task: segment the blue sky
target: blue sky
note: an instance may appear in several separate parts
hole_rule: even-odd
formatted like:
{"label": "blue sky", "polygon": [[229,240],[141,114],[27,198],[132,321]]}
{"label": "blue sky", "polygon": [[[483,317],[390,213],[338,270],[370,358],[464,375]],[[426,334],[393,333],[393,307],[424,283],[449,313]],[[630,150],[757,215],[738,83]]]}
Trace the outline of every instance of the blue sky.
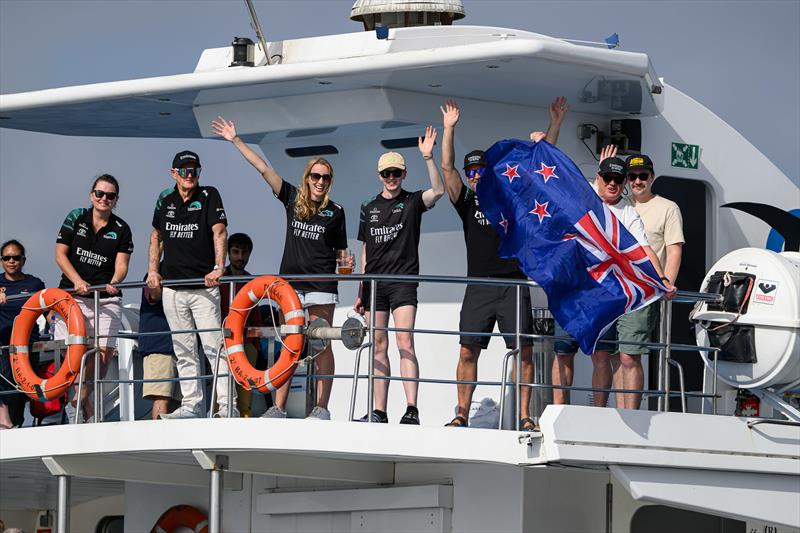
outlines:
{"label": "blue sky", "polygon": [[[560,37],[597,41],[617,31],[624,50],[648,52],[659,76],[705,105],[738,130],[797,183],[800,170],[800,4],[797,0],[752,2],[726,1],[464,1],[468,24],[517,28]],[[226,46],[234,36],[253,36],[243,1],[135,0],[76,1],[0,0],[0,90],[3,94],[54,87],[190,72],[204,48]],[[129,279],[138,279],[145,271],[147,233],[152,201],[165,184],[164,161],[186,145],[198,148],[206,160],[215,160],[231,174],[253,172],[227,145],[210,141],[73,138],[0,129],[0,239],[18,237],[29,246],[28,270],[55,286],[59,274],[53,260],[53,244],[61,221],[70,209],[84,204],[92,177],[104,171],[117,175],[123,182],[118,213],[133,226],[137,246]],[[361,25],[349,20],[350,0],[298,1],[255,1],[268,41],[358,31]],[[283,214],[274,209],[253,217],[246,229],[257,238],[251,271],[278,270],[283,232],[276,241],[258,234],[257,226],[283,224]]]}

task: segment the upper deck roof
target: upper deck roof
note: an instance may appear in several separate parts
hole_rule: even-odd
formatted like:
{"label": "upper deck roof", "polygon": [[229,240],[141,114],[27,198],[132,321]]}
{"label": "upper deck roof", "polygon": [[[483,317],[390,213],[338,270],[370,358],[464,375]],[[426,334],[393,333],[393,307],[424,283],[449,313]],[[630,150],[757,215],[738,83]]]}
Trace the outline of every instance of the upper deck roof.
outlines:
{"label": "upper deck roof", "polygon": [[555,95],[566,94],[574,111],[606,115],[649,115],[658,114],[658,95],[651,94],[653,85],[660,86],[646,54],[582,46],[538,34],[501,28],[470,26],[441,26],[392,29],[388,40],[378,40],[371,31],[270,43],[270,56],[281,56],[280,65],[229,68],[231,50],[227,48],[205,50],[194,73],[41,90],[0,96],[0,127],[68,135],[95,136],[196,138],[203,136],[195,118],[195,108],[259,99],[348,91],[375,87],[539,107],[547,106]]}

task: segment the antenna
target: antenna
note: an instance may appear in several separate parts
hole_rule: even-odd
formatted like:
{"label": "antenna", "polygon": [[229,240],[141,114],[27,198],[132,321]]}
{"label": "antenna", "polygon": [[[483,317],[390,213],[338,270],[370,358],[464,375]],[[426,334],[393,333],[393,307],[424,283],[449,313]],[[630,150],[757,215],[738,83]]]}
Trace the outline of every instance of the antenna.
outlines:
{"label": "antenna", "polygon": [[269,54],[266,43],[252,0],[244,0],[248,10],[251,20],[251,27],[255,32],[258,40],[264,53],[267,65],[271,65]]}

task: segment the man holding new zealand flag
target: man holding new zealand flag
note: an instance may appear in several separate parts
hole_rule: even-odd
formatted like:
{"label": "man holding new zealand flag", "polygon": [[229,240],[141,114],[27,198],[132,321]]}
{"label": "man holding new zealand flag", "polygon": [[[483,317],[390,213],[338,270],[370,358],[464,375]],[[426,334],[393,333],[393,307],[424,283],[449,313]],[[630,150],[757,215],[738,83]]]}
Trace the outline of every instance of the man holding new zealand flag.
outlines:
{"label": "man holding new zealand flag", "polygon": [[[556,346],[557,356],[554,365],[554,384],[572,385],[572,359],[579,345],[584,353],[592,355],[594,367],[592,386],[609,389],[612,381],[610,358],[614,345],[597,341],[617,340],[616,320],[623,316],[622,323],[629,322],[636,312],[675,290],[664,276],[657,258],[650,249],[641,223],[635,211],[621,196],[627,168],[611,148],[603,151],[601,165],[595,178],[595,192],[569,157],[548,143],[505,140],[494,144],[486,153],[487,166],[476,190],[484,213],[501,237],[499,257],[516,257],[526,275],[540,284],[547,294],[550,308],[559,325],[578,341],[572,346]],[[625,389],[641,389],[643,378],[639,354],[625,354],[623,344],[622,365],[628,364],[630,371],[623,373]],[[627,394],[624,403],[626,408],[637,408],[641,395]],[[635,323],[629,332],[621,326],[623,340],[638,341]],[[605,406],[608,393],[595,393],[595,405]],[[556,403],[566,403],[569,397],[559,390],[555,396]]]}
{"label": "man holding new zealand flag", "polygon": [[[501,238],[482,212],[475,189],[487,164],[484,152],[476,149],[465,156],[463,169],[467,180],[466,186],[455,166],[454,143],[455,128],[460,116],[460,109],[454,101],[449,101],[441,108],[444,128],[442,152],[442,167],[447,193],[462,222],[467,252],[467,275],[471,277],[486,277],[516,279],[526,279],[517,260],[510,256],[497,254]],[[460,336],[460,352],[456,375],[459,381],[477,381],[477,361],[482,350],[488,347],[489,337],[484,335],[492,332],[496,322],[508,349],[516,349],[516,315],[520,314],[521,331],[529,334],[532,330],[532,322],[530,292],[526,286],[523,291],[519,309],[517,309],[516,287],[508,286],[471,284],[467,286],[460,314],[459,331],[473,333]],[[457,415],[446,425],[452,427],[468,427],[469,410],[475,386],[459,383]],[[546,137],[549,142],[555,143],[567,109],[566,98],[558,97],[550,107],[550,124]],[[522,382],[529,383],[533,377],[532,338],[523,338],[521,343]],[[521,393],[520,430],[534,430],[534,423],[529,414],[530,387],[523,387]],[[537,132],[537,139],[544,137],[544,133]]]}

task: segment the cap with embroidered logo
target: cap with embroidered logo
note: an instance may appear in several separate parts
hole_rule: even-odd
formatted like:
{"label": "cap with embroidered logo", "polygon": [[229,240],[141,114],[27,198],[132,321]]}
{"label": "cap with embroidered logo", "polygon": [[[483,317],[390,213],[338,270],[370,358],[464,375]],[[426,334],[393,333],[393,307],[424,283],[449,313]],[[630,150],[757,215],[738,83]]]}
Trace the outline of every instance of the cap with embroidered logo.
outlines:
{"label": "cap with embroidered logo", "polygon": [[379,159],[378,164],[378,173],[388,168],[397,168],[402,170],[406,170],[406,165],[404,159],[402,155],[396,152],[387,152],[382,155]]}
{"label": "cap with embroidered logo", "polygon": [[177,153],[173,159],[172,168],[181,168],[190,163],[194,163],[197,167],[201,166],[200,160],[198,155],[191,151],[185,150]]}
{"label": "cap with embroidered logo", "polygon": [[622,176],[624,176],[626,172],[626,166],[624,161],[617,157],[611,157],[605,159],[601,162],[597,173],[601,176],[606,176],[612,174],[616,174]]}
{"label": "cap with embroidered logo", "polygon": [[630,170],[634,168],[644,168],[654,172],[654,168],[652,160],[646,155],[631,155],[627,160],[627,170]]}

